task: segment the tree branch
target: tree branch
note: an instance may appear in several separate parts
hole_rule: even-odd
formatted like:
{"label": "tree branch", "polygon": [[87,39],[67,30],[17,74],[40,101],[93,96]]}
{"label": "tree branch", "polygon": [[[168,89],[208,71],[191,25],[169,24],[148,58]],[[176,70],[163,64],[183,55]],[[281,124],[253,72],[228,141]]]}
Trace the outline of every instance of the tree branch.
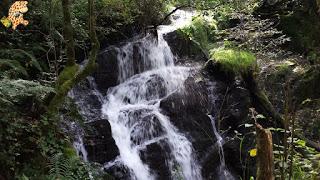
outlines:
{"label": "tree branch", "polygon": [[[57,111],[61,104],[64,100],[68,93],[74,86],[75,85],[82,80],[92,73],[96,66],[96,59],[100,46],[96,33],[95,26],[96,28],[96,17],[94,11],[94,0],[88,0],[89,20],[89,34],[92,48],[91,49],[88,62],[86,64],[83,69],[79,71],[76,64],[72,66],[66,66],[64,70],[60,73],[59,78],[63,79],[56,89],[56,94],[51,101],[48,108],[49,113],[53,114]],[[63,77],[63,76],[67,76],[68,77]],[[63,1],[67,1],[69,0],[65,0]],[[68,9],[63,9],[66,10]]]}

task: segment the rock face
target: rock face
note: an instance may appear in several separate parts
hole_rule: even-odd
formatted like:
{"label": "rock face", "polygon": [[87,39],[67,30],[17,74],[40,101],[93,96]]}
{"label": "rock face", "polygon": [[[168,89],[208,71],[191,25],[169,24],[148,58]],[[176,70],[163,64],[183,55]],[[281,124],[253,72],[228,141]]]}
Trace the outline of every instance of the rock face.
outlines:
{"label": "rock face", "polygon": [[89,78],[79,83],[71,92],[71,96],[75,101],[80,110],[80,113],[85,121],[83,143],[86,150],[88,154],[88,160],[92,162],[97,162],[102,164],[106,162],[114,160],[119,154],[119,151],[112,136],[111,128],[109,122],[105,119],[101,119],[101,112],[102,104],[100,98],[95,91],[95,87],[91,78]]}
{"label": "rock face", "polygon": [[88,160],[92,162],[97,162],[103,164],[106,162],[112,161],[113,160],[119,155],[119,151],[112,136],[111,129],[109,122],[106,120],[102,119],[97,121],[91,122],[87,124],[88,128],[85,135],[84,140],[85,147],[88,153]]}
{"label": "rock face", "polygon": [[117,48],[111,48],[99,54],[97,58],[98,67],[95,73],[94,74],[94,78],[99,90],[104,93],[108,90],[108,88],[115,86],[118,84],[118,63],[117,59],[118,53]]}
{"label": "rock face", "polygon": [[164,179],[169,179],[172,177],[172,173],[169,167],[167,160],[170,155],[168,152],[169,146],[165,140],[161,140],[161,141],[154,143],[151,144],[146,147],[146,150],[141,152],[142,159],[144,163],[148,164],[149,167],[154,171],[151,173],[155,175],[157,179],[161,179],[166,180]]}
{"label": "rock face", "polygon": [[[239,125],[247,119],[247,114],[250,104],[248,92],[240,86],[237,86],[235,82],[231,83],[216,79],[213,75],[204,74],[202,75],[198,75],[198,77],[188,78],[185,83],[185,91],[179,91],[162,100],[160,106],[176,127],[188,136],[192,143],[199,160],[202,167],[202,173],[205,179],[216,179],[218,176],[218,171],[220,160],[219,150],[216,143],[217,140],[215,136],[211,120],[208,115],[215,115],[217,119],[217,114],[219,110],[223,119],[220,124],[220,130],[227,131],[223,139],[228,139],[228,136],[233,137],[233,130],[237,130]],[[242,173],[242,168],[239,159],[240,152],[239,151],[239,141],[235,140],[228,140],[223,146],[225,154],[225,159],[227,168],[234,175]],[[228,100],[224,100],[224,98],[228,98]],[[217,127],[218,122],[215,122]]]}
{"label": "rock face", "polygon": [[198,46],[192,41],[176,31],[175,31],[165,35],[164,38],[167,42],[170,47],[172,52],[177,58],[177,64],[185,64],[189,62],[204,62],[208,59],[206,55],[201,49],[199,46]]}
{"label": "rock face", "polygon": [[[166,115],[170,117],[171,122],[180,130],[188,136],[194,146],[195,150],[204,152],[214,141],[215,143],[215,137],[212,136],[213,131],[211,123],[211,120],[208,116],[209,111],[208,96],[206,91],[206,87],[201,83],[196,83],[194,78],[189,78],[185,83],[185,90],[178,91],[175,93],[162,100],[160,106],[163,110]],[[203,154],[202,152],[198,154]]]}
{"label": "rock face", "polygon": [[[220,160],[221,154],[220,154],[214,127],[216,127],[225,132],[222,138],[226,140],[222,145],[225,153],[226,168],[235,176],[242,173],[242,167],[239,159],[239,141],[230,138],[234,136],[234,130],[238,130],[239,126],[245,122],[250,104],[249,96],[247,90],[242,87],[240,82],[235,81],[234,77],[230,77],[219,72],[213,64],[191,75],[184,83],[184,87],[173,93],[167,96],[166,88],[164,88],[165,80],[160,77],[156,76],[149,81],[148,97],[152,97],[153,92],[157,91],[159,98],[163,98],[159,104],[163,114],[169,117],[172,124],[182,133],[187,137],[192,144],[194,151],[194,155],[201,166],[202,175],[204,179],[216,179],[219,175]],[[112,136],[110,124],[107,120],[101,118],[101,103],[99,97],[89,89],[78,88],[78,94],[76,93],[75,97],[82,100],[81,106],[89,109],[87,119],[91,120],[87,125],[86,134],[84,138],[85,147],[88,153],[88,160],[106,165],[106,170],[117,179],[130,179],[130,170],[124,167],[117,159],[119,151]],[[132,76],[148,69],[148,65],[144,64],[140,59],[144,54],[145,49],[141,48],[141,44],[137,42],[132,45],[132,54],[121,54],[118,47],[113,47],[99,54],[98,61],[99,66],[94,74],[94,80],[100,93],[104,94],[111,88],[119,84],[119,67],[118,56],[132,56],[133,68]],[[139,152],[143,163],[147,164],[153,172],[150,172],[158,179],[169,179],[174,176],[173,172],[168,161],[173,154],[168,153],[170,148],[168,142],[165,138],[148,144]],[[168,34],[164,37],[171,48],[172,52],[176,56],[177,64],[189,65],[204,64],[207,59],[205,54],[193,42],[182,37],[178,33],[174,32]],[[150,129],[149,123],[152,122],[153,126],[159,121],[157,117],[151,116],[142,117],[137,126],[144,127],[136,129]],[[134,136],[134,129],[130,140],[136,145],[142,144],[140,139]],[[159,124],[160,128],[155,130],[154,137],[162,137],[163,130]],[[139,116],[139,112],[131,112],[135,115]],[[130,104],[130,99],[124,99],[124,101],[128,100]]]}
{"label": "rock face", "polygon": [[94,85],[90,83],[90,79],[85,79],[85,80],[79,83],[71,92],[71,96],[75,101],[78,107],[80,107],[80,112],[83,118],[87,121],[91,121],[100,120],[101,108],[102,105],[100,100],[98,96],[95,94],[94,89]]}

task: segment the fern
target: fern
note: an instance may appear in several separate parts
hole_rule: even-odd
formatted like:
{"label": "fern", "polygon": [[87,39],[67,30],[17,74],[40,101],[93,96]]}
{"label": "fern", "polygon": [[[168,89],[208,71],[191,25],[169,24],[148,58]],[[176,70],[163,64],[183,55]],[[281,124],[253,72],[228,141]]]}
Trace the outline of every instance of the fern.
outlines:
{"label": "fern", "polygon": [[54,155],[53,155],[49,163],[49,169],[50,179],[54,180],[59,179],[64,180],[76,180],[75,177],[73,177],[71,169],[71,164],[70,159],[64,157],[62,153],[58,153]]}
{"label": "fern", "polygon": [[34,56],[34,55],[31,54],[21,49],[13,49],[11,50],[22,54],[23,54],[29,58],[30,58],[30,64],[34,67],[41,72],[42,70],[42,69],[38,61]]}
{"label": "fern", "polygon": [[67,156],[61,153],[58,153],[56,154],[50,158],[49,167],[49,173],[50,179],[57,180],[55,179],[68,180],[79,180],[77,179],[86,180],[91,180],[90,175],[90,167],[80,161],[80,159],[76,156]]}
{"label": "fern", "polygon": [[19,74],[21,74],[25,76],[26,77],[28,77],[28,74],[25,68],[21,65],[19,61],[15,60],[7,59],[0,59],[0,68],[1,72],[0,76],[2,76],[6,73],[4,72],[9,72],[7,71],[11,69],[13,70]]}
{"label": "fern", "polygon": [[[35,59],[34,55],[24,50],[20,49],[0,49],[0,54],[3,56],[7,57],[7,59],[14,59],[20,62],[20,63],[29,64],[33,67],[34,67],[41,72],[43,71],[43,70],[40,65],[40,64],[36,58]],[[29,60],[29,62],[26,62],[25,58],[26,56]]]}

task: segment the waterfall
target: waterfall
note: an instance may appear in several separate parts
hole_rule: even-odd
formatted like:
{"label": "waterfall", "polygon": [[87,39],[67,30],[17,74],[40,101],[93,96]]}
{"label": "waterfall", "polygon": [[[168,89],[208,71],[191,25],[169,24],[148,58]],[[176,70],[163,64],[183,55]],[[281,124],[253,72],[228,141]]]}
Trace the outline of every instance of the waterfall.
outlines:
{"label": "waterfall", "polygon": [[[171,166],[170,168],[173,172],[175,167],[181,168],[181,176],[187,180],[202,179],[199,166],[194,156],[193,148],[191,142],[175,127],[171,123],[169,118],[162,114],[159,105],[161,100],[175,91],[179,88],[183,88],[183,84],[192,68],[175,66],[174,63],[174,57],[167,43],[163,38],[163,34],[175,30],[175,23],[173,25],[167,26],[161,26],[158,32],[158,40],[156,40],[149,35],[141,39],[134,43],[129,43],[118,49],[119,85],[110,89],[107,94],[105,102],[102,108],[102,115],[109,121],[112,131],[112,135],[120,152],[120,160],[126,167],[130,169],[132,179],[147,180],[156,179],[156,177],[140,157],[140,151],[144,149],[148,144],[158,142],[163,139],[168,142],[173,159],[169,159]],[[140,56],[139,62],[133,62],[133,54],[134,44],[139,44],[138,49]],[[181,21],[181,18],[191,20],[191,16],[182,16],[177,18],[174,22]],[[177,11],[181,14],[187,12]]]}
{"label": "waterfall", "polygon": [[[105,94],[100,93],[97,89],[94,78],[91,77],[87,78],[86,90],[80,88],[72,90],[69,94],[76,102],[86,122],[93,122],[99,120],[108,121],[111,127],[112,136],[119,151],[119,155],[114,159],[104,163],[104,169],[108,171],[114,167],[123,170],[126,175],[119,179],[145,180],[160,179],[154,169],[150,167],[150,162],[143,157],[148,151],[148,146],[156,144],[164,153],[165,165],[169,172],[165,177],[170,179],[199,180],[203,179],[201,172],[202,170],[196,153],[190,139],[171,122],[170,118],[163,113],[160,107],[161,101],[178,91],[183,91],[185,81],[197,67],[192,67],[176,66],[174,62],[175,58],[168,44],[164,39],[164,35],[191,23],[194,12],[178,10],[171,18],[172,22],[170,25],[163,25],[158,28],[158,38],[149,34],[142,38],[137,38],[119,47],[112,47],[115,53],[117,68],[117,80],[118,85],[110,88]],[[213,128],[213,133],[217,138],[216,146],[219,148],[220,165],[219,170],[220,179],[233,179],[225,165],[223,150],[222,148],[223,140],[217,131],[214,124],[214,118],[210,116]],[[87,152],[84,145],[83,130],[79,127],[75,137],[74,146],[79,156],[88,161]],[[98,101],[100,105],[96,106],[92,101]],[[216,97],[211,94],[211,99]],[[91,100],[94,96],[95,100]]]}
{"label": "waterfall", "polygon": [[234,178],[231,173],[230,173],[226,167],[224,155],[223,146],[224,141],[220,134],[218,132],[216,128],[215,122],[215,118],[213,116],[209,115],[209,117],[211,120],[211,121],[213,128],[214,133],[217,139],[216,144],[218,148],[220,163],[220,165],[218,169],[219,179],[224,180],[233,180]]}
{"label": "waterfall", "polygon": [[81,157],[82,157],[82,158],[84,162],[88,162],[88,154],[84,146],[83,139],[83,135],[81,134],[77,134],[75,138],[76,138],[73,143],[73,145],[76,150],[78,156]]}

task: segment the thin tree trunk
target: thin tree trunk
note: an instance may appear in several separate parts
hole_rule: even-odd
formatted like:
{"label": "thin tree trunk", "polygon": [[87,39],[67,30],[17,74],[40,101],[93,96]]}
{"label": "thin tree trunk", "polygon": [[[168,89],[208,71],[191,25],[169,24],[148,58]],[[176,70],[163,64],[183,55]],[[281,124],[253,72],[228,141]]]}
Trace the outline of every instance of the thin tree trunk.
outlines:
{"label": "thin tree trunk", "polygon": [[[96,18],[94,10],[94,0],[88,0],[89,20],[88,18],[89,30],[89,34],[92,48],[91,49],[88,62],[87,63],[82,70],[78,71],[76,68],[77,66],[74,60],[74,47],[73,36],[67,44],[67,51],[71,52],[68,57],[69,63],[74,65],[64,67],[66,68],[63,71],[67,72],[68,77],[64,77],[64,72],[61,72],[59,76],[62,76],[62,81],[57,88],[56,94],[51,101],[48,108],[49,113],[54,115],[54,114],[58,109],[63,102],[68,93],[75,85],[88,76],[93,72],[96,66],[96,59],[100,46],[96,33],[95,26],[96,28]],[[64,26],[71,26],[71,27],[65,27],[68,33],[72,33],[71,19],[70,18],[70,22],[67,17],[66,20],[71,23]],[[64,12],[65,15],[70,17],[70,12]],[[63,7],[63,10],[66,11],[71,9]],[[64,3],[69,3],[69,0],[63,0]],[[76,69],[76,71],[73,70]]]}
{"label": "thin tree trunk", "polygon": [[70,1],[68,0],[62,0],[63,15],[64,21],[64,37],[66,44],[67,61],[66,65],[68,66],[72,66],[75,65],[75,50],[73,32],[73,28],[71,22],[71,18]]}
{"label": "thin tree trunk", "polygon": [[264,91],[259,88],[256,79],[255,80],[252,70],[247,73],[242,75],[244,81],[247,89],[249,90],[251,99],[254,107],[258,113],[262,114],[267,117],[271,117],[272,119],[272,124],[276,127],[284,127],[284,123],[282,118],[278,112],[277,114],[277,112],[269,100]]}
{"label": "thin tree trunk", "polygon": [[272,135],[270,131],[265,129],[260,125],[256,123],[256,131],[257,135],[256,139],[257,143],[257,180],[274,180],[274,168],[272,139]]}

